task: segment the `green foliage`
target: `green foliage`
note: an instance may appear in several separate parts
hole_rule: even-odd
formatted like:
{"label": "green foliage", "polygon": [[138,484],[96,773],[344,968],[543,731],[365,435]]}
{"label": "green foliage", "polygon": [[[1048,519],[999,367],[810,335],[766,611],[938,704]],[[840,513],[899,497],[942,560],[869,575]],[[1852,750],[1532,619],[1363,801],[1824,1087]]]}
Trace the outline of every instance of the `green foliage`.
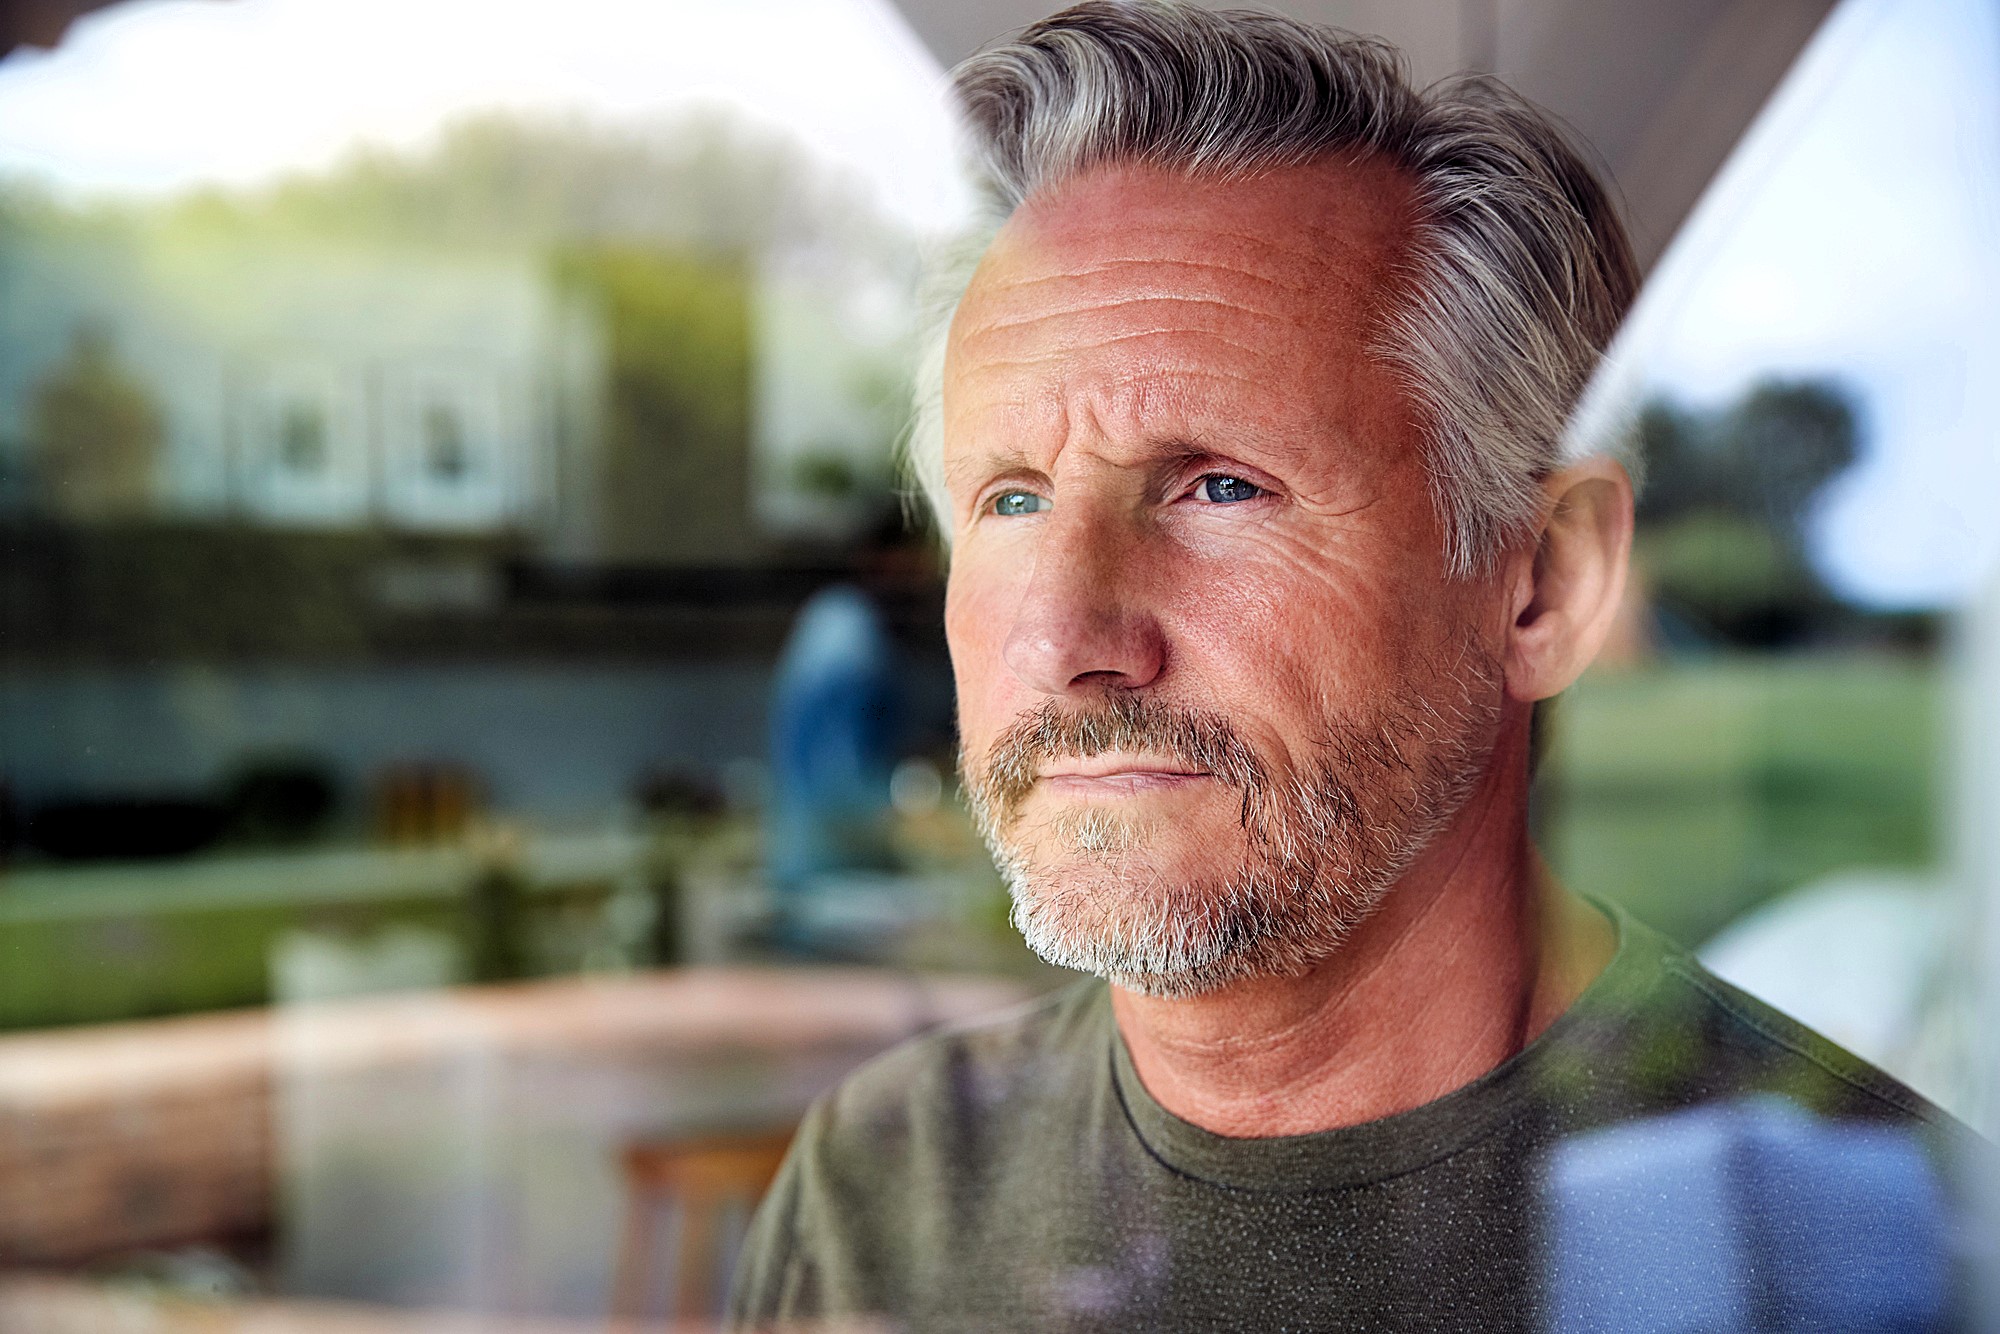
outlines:
{"label": "green foliage", "polygon": [[854,463],[841,452],[821,449],[808,452],[796,461],[795,470],[798,487],[807,493],[837,498],[853,495],[861,488],[862,480]]}
{"label": "green foliage", "polygon": [[1815,497],[1829,480],[1851,465],[1857,454],[1856,415],[1842,391],[1825,381],[1771,381],[1760,383],[1736,403],[1716,413],[1696,413],[1662,400],[1648,405],[1640,415],[1639,436],[1648,480],[1639,504],[1636,552],[1657,597],[1734,643],[1758,645],[1789,640],[1842,615],[1807,560],[1801,525]]}
{"label": "green foliage", "polygon": [[850,181],[821,167],[786,137],[711,109],[649,124],[612,126],[582,120],[489,113],[460,121],[424,152],[364,150],[328,172],[294,178],[255,194],[208,193],[178,204],[167,226],[213,238],[239,233],[545,255],[564,290],[595,319],[606,365],[598,428],[602,445],[594,486],[598,551],[613,564],[729,563],[753,557],[755,528],[750,515],[751,277],[762,255],[795,243],[834,244],[851,253],[900,258],[910,239],[876,213]]}
{"label": "green foliage", "polygon": [[49,370],[33,388],[29,405],[29,442],[46,502],[56,511],[84,521],[125,518],[143,514],[150,505],[154,471],[165,433],[163,415],[149,388],[120,362],[108,334],[88,326],[77,329],[68,356]]}
{"label": "green foliage", "polygon": [[1796,546],[1799,520],[1819,488],[1856,460],[1858,431],[1854,411],[1843,391],[1829,382],[1810,380],[1766,380],[1754,386],[1744,397],[1717,413],[1701,414],[1666,401],[1654,401],[1641,412],[1639,440],[1647,466],[1648,485],[1638,505],[1641,522],[1666,522],[1698,510],[1734,513],[1768,526],[1781,541]]}
{"label": "green foliage", "polygon": [[741,262],[680,256],[640,247],[609,246],[569,251],[557,264],[563,284],[599,310],[609,359],[601,486],[604,553],[615,562],[727,559],[744,555],[750,542],[748,456],[751,344],[747,271]]}
{"label": "green foliage", "polygon": [[1742,509],[1759,515],[1772,530],[1798,545],[1799,523],[1810,502],[1826,482],[1848,468],[1857,457],[1857,426],[1854,412],[1845,395],[1832,385],[1814,381],[1768,381],[1759,384],[1716,423],[1718,452],[1725,461]]}
{"label": "green foliage", "polygon": [[[271,1002],[272,947],[290,932],[302,930],[361,939],[398,927],[420,928],[450,938],[466,962],[494,968],[493,875],[458,848],[264,856],[216,856],[170,865],[15,870],[0,906],[0,1030],[92,1023],[264,1004]],[[576,925],[600,923],[617,883],[596,870],[504,887],[513,897],[497,966],[513,977],[571,972],[585,966],[590,932]]]}
{"label": "green foliage", "polygon": [[[734,562],[752,557],[755,527],[750,520],[751,278],[767,255],[797,247],[828,248],[885,272],[901,272],[913,248],[907,233],[878,213],[854,181],[819,164],[788,137],[712,108],[643,124],[609,125],[577,118],[488,113],[460,120],[423,150],[360,149],[335,167],[251,191],[208,190],[165,204],[60,206],[23,187],[0,190],[0,231],[22,227],[68,238],[95,231],[114,253],[142,254],[218,326],[242,324],[230,283],[181,261],[231,255],[239,245],[325,265],[380,248],[405,261],[429,248],[461,255],[483,251],[548,263],[575,302],[606,361],[601,401],[578,403],[576,432],[602,431],[603,452],[586,501],[604,558],[615,563]],[[21,478],[0,475],[0,507],[21,508]],[[900,407],[899,385],[884,371],[869,393]],[[135,439],[131,424],[81,433],[96,442]],[[66,444],[40,452],[80,461],[92,456]]]}
{"label": "green foliage", "polygon": [[1820,593],[1809,573],[1770,526],[1728,510],[1700,509],[1649,526],[1635,538],[1635,554],[1652,579],[1654,587],[1678,604],[1700,609],[1709,625],[1737,626],[1771,607],[1813,601]]}
{"label": "green foliage", "polygon": [[581,243],[660,243],[712,253],[755,254],[790,239],[838,236],[852,243],[902,246],[907,241],[870,206],[854,182],[820,168],[791,140],[722,111],[706,110],[647,124],[612,126],[575,118],[486,113],[459,120],[426,152],[360,149],[329,172],[294,177],[253,195],[207,191],[185,200],[175,213],[178,224],[205,229],[251,228],[363,239],[519,248]]}
{"label": "green foliage", "polygon": [[1872,657],[1745,657],[1722,658],[1694,666],[1588,676],[1563,698],[1542,773],[1546,850],[1566,884],[1617,901],[1686,944],[1697,944],[1751,906],[1836,870],[1853,866],[1923,868],[1937,858],[1942,726],[1939,684],[1935,668]]}

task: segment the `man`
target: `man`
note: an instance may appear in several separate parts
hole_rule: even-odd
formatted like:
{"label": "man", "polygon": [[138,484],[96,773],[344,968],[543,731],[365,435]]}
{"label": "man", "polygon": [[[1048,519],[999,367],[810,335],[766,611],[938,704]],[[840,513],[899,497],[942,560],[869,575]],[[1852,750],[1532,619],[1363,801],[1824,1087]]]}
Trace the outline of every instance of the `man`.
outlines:
{"label": "man", "polygon": [[1013,892],[1017,925],[1044,957],[1098,977],[996,1024],[932,1037],[879,1060],[815,1107],[753,1230],[735,1301],[743,1327],[877,1315],[905,1329],[1507,1329],[1536,1323],[1535,1169],[1547,1147],[1568,1133],[1746,1091],[1778,1090],[1825,1114],[1926,1123],[1938,1114],[1882,1074],[1711,977],[1652,933],[1558,888],[1526,836],[1532,712],[1589,663],[1618,607],[1632,525],[1632,488],[1618,460],[1563,448],[1564,422],[1637,287],[1627,243],[1601,185],[1545,117],[1488,79],[1413,93],[1386,47],[1269,15],[1095,2],[1064,11],[955,72],[998,223],[932,357],[912,457],[952,545],[946,626],[957,677],[965,786]]}

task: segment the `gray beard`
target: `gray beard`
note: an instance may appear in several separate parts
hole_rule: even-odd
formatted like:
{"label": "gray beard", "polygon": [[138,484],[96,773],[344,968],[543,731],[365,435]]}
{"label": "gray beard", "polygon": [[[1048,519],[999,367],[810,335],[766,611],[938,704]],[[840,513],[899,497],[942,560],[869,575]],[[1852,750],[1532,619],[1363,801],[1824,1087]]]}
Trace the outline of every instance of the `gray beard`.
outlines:
{"label": "gray beard", "polygon": [[[1436,675],[1444,700],[1401,696],[1370,719],[1328,718],[1311,741],[1311,760],[1302,771],[1275,778],[1222,716],[1127,695],[1079,706],[1047,702],[998,737],[982,766],[961,762],[973,813],[1011,893],[1014,923],[1032,950],[1052,964],[1095,974],[1142,995],[1189,998],[1252,977],[1297,976],[1324,961],[1375,911],[1389,890],[1470,799],[1490,759],[1499,710],[1497,665],[1471,653],[1453,670]],[[1044,760],[1128,750],[1169,757],[1208,772],[1240,793],[1241,862],[1231,873],[1192,882],[1165,880],[1146,862],[1143,830],[1101,809],[1067,812],[1044,831],[1067,849],[1073,864],[1059,873],[1034,864],[1018,841],[1020,808]]]}

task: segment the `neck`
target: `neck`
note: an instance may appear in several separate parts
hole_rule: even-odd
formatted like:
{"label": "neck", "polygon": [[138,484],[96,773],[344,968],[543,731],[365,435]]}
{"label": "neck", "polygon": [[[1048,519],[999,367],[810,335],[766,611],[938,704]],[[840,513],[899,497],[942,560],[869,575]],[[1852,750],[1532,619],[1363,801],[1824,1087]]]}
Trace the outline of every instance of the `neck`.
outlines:
{"label": "neck", "polygon": [[1616,941],[1609,921],[1556,884],[1526,836],[1526,764],[1493,766],[1519,778],[1488,783],[1383,899],[1383,903],[1325,963],[1301,976],[1251,979],[1195,998],[1162,999],[1113,988],[1114,1013],[1140,1079],[1165,1109],[1212,1132],[1243,1137],[1301,1134],[1356,1124],[1413,1108],[1469,1083],[1511,1057],[1569,1006],[1609,960]]}

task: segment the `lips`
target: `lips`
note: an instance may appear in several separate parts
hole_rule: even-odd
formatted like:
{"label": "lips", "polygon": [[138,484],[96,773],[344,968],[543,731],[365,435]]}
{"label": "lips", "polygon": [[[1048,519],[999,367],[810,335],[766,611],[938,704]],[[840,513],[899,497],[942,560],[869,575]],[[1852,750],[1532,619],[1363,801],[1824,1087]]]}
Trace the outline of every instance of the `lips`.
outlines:
{"label": "lips", "polygon": [[1053,761],[1043,766],[1037,777],[1050,780],[1061,779],[1099,780],[1117,778],[1190,778],[1207,776],[1205,771],[1172,760],[1112,754],[1100,754],[1095,756],[1068,758]]}
{"label": "lips", "polygon": [[1212,782],[1247,791],[1262,784],[1263,766],[1220,714],[1131,695],[1081,702],[1047,701],[1019,717],[992,740],[981,763],[966,764],[967,791],[984,819],[1003,825],[1033,793],[1059,794],[1059,800],[1122,800],[1137,794],[1175,788],[1194,790]]}
{"label": "lips", "polygon": [[1041,785],[1058,794],[1080,798],[1115,798],[1170,790],[1209,779],[1210,773],[1172,760],[1124,755],[1098,755],[1085,758],[1067,758],[1049,763],[1038,776]]}

